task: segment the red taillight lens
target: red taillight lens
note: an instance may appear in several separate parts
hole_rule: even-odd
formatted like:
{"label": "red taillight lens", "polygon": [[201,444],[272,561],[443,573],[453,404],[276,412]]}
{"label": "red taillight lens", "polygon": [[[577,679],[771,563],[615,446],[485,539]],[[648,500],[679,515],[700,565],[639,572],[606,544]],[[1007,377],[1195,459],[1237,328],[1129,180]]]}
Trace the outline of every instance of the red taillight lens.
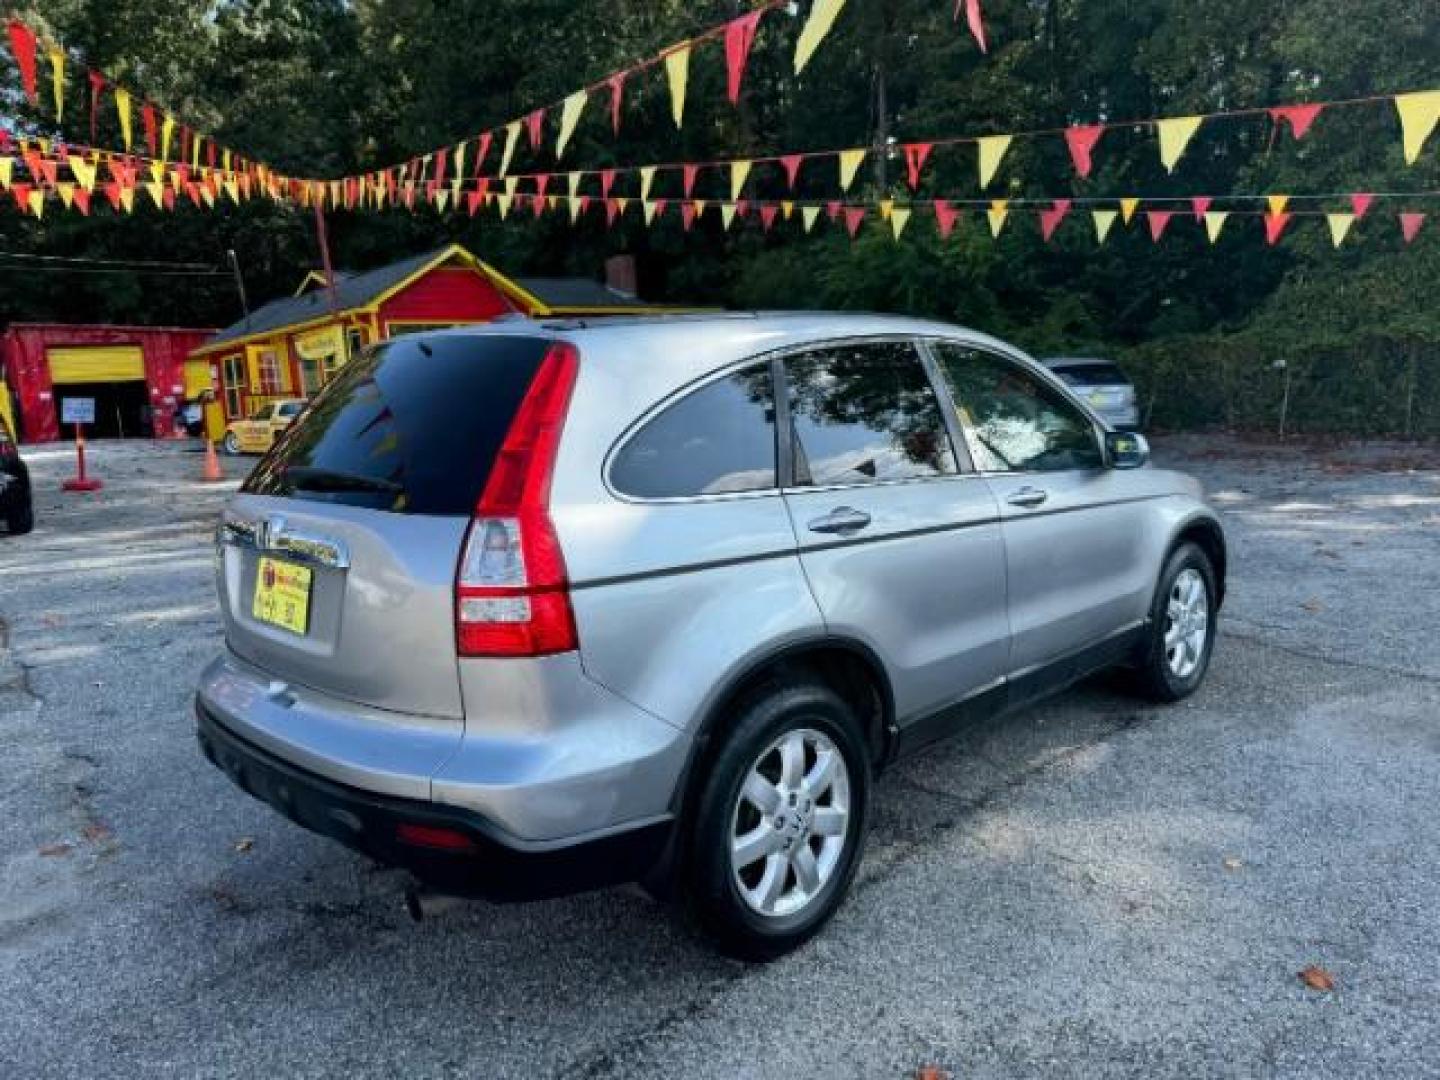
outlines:
{"label": "red taillight lens", "polygon": [[409,823],[402,823],[396,826],[396,839],[405,845],[449,851],[469,851],[475,848],[474,842],[466,833],[446,827],[421,825]]}
{"label": "red taillight lens", "polygon": [[469,530],[457,573],[456,594],[456,645],[461,656],[536,656],[576,649],[577,641],[564,560],[548,509],[551,480],[563,423],[578,371],[578,351],[568,343],[555,343],[544,358],[500,448]]}

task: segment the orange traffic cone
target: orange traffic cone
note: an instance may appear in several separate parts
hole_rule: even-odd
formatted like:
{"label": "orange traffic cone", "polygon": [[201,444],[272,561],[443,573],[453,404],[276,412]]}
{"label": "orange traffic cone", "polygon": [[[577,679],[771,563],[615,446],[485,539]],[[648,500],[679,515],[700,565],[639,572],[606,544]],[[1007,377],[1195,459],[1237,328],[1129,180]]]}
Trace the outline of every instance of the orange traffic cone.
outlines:
{"label": "orange traffic cone", "polygon": [[201,478],[203,482],[214,482],[224,480],[224,475],[213,443],[207,436],[205,440],[205,459]]}

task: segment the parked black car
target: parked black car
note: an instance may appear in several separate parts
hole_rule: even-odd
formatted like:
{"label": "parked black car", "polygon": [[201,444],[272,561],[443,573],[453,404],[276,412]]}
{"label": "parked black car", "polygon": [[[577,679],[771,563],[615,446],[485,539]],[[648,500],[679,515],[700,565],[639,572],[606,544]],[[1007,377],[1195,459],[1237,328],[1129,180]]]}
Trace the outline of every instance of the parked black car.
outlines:
{"label": "parked black car", "polygon": [[34,517],[30,479],[27,467],[19,456],[18,446],[4,418],[0,414],[0,519],[4,520],[11,534],[28,533],[33,527]]}

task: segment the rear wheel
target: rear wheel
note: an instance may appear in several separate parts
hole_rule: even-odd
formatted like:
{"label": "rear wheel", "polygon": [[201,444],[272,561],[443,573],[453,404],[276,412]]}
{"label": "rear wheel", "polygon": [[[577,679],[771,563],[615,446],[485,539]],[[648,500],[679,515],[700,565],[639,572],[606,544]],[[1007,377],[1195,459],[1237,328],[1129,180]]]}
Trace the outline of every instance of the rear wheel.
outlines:
{"label": "rear wheel", "polygon": [[1147,641],[1138,667],[1139,688],[1145,696],[1162,703],[1179,701],[1194,692],[1203,680],[1210,662],[1216,630],[1215,609],[1216,585],[1213,567],[1206,553],[1195,544],[1186,543],[1177,548],[1167,560],[1152,607]]}
{"label": "rear wheel", "polygon": [[854,712],[830,688],[806,680],[773,684],[748,700],[714,759],[697,802],[685,882],[691,906],[703,929],[730,955],[757,960],[772,958],[791,950],[812,936],[838,910],[858,865],[866,828],[870,765]]}
{"label": "rear wheel", "polygon": [[225,453],[231,456],[235,456],[239,455],[240,451],[238,440],[234,432],[227,432],[224,437],[222,445]]}
{"label": "rear wheel", "polygon": [[27,504],[12,511],[7,518],[7,526],[11,534],[19,535],[28,533],[33,529],[34,519],[33,504]]}

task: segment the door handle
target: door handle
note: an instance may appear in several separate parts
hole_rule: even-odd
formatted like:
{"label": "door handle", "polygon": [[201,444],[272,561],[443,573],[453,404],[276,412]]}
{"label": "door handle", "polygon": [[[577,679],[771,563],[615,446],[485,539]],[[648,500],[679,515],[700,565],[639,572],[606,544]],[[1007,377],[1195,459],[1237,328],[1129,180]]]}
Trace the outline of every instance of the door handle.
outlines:
{"label": "door handle", "polygon": [[1027,508],[1032,508],[1042,505],[1048,498],[1048,493],[1041,489],[1028,486],[1018,489],[1009,495],[1006,500],[1010,505]]}
{"label": "door handle", "polygon": [[864,529],[871,523],[871,516],[867,513],[845,506],[837,508],[827,515],[808,522],[807,527],[812,532],[844,535]]}

